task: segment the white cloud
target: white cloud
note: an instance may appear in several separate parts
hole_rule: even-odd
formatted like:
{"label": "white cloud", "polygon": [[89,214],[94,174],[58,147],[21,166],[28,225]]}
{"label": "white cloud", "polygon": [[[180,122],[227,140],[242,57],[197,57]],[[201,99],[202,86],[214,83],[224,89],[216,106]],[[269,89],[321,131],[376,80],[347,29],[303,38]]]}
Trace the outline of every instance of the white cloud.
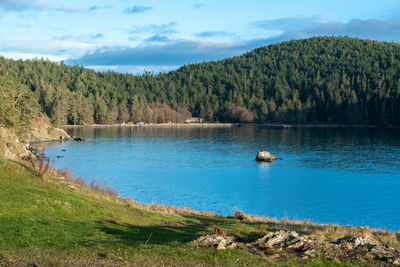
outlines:
{"label": "white cloud", "polygon": [[96,44],[80,42],[65,40],[49,40],[27,39],[0,39],[0,52],[12,52],[28,54],[38,54],[58,56],[65,57],[74,57],[83,55],[89,51],[94,50],[100,47],[100,45]]}
{"label": "white cloud", "polygon": [[40,58],[46,59],[52,61],[59,62],[67,59],[65,58],[67,57],[61,57],[57,56],[40,54],[28,53],[24,53],[6,52],[0,52],[0,55],[6,58],[18,60],[20,59],[24,60],[33,59],[42,59]]}

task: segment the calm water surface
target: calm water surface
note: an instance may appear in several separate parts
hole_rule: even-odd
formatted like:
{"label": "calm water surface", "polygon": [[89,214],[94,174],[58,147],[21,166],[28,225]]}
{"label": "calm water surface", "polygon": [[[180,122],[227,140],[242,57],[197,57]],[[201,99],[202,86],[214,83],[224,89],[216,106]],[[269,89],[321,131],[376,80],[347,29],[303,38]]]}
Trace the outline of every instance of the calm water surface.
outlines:
{"label": "calm water surface", "polygon": [[[400,129],[292,129],[288,130],[249,128],[141,128],[106,128],[68,129],[69,134],[86,137],[88,142],[69,142],[47,148],[46,153],[54,160],[57,167],[69,166],[75,176],[82,176],[88,181],[95,179],[99,181],[106,180],[124,196],[145,203],[155,203],[217,212],[223,215],[232,215],[238,208],[247,213],[276,218],[307,219],[320,223],[333,223],[372,227],[398,231],[400,227]],[[269,150],[283,159],[270,164],[259,164],[253,160],[259,150]]]}

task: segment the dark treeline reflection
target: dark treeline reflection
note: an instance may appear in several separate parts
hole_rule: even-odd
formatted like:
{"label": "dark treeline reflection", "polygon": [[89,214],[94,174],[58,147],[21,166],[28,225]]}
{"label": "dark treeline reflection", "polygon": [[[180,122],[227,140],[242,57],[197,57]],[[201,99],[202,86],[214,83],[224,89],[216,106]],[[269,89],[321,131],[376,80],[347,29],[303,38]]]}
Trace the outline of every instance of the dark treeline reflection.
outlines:
{"label": "dark treeline reflection", "polygon": [[389,143],[393,145],[400,145],[400,128],[298,128],[284,129],[242,128],[235,127],[229,128],[221,127],[179,127],[169,126],[161,127],[156,126],[154,127],[86,127],[70,128],[66,131],[72,135],[88,138],[117,138],[138,137],[183,138],[197,138],[206,139],[210,137],[214,139],[216,135],[222,134],[226,141],[244,142],[248,143],[255,139],[259,140],[263,140],[267,143],[278,143],[284,145],[301,148],[304,146],[352,144],[354,145],[367,144],[376,145]]}

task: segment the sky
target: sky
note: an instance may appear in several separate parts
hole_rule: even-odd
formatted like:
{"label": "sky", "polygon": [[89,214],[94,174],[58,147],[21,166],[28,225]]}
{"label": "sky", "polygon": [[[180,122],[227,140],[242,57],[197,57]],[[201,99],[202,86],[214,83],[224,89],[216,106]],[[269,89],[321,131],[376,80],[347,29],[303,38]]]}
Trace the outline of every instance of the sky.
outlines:
{"label": "sky", "polygon": [[279,42],[316,36],[348,36],[390,42],[400,42],[400,0],[324,0],[283,0],[277,1],[263,0],[143,0],[139,1],[121,0],[0,0],[0,55],[8,58],[19,59],[45,58],[57,62],[61,61],[73,65],[77,64],[100,71],[111,70],[126,73],[143,73],[144,70],[156,73],[170,71],[186,64],[215,60],[240,55],[255,48]]}

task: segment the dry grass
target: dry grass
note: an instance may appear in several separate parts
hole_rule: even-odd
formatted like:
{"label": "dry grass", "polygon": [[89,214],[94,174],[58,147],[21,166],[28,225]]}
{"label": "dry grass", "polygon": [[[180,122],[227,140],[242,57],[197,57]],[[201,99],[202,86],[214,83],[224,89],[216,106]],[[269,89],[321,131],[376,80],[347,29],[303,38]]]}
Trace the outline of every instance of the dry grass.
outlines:
{"label": "dry grass", "polygon": [[125,200],[129,206],[137,208],[143,208],[145,209],[168,214],[178,214],[197,215],[213,217],[220,217],[222,216],[217,213],[210,212],[204,211],[199,211],[185,207],[183,208],[182,209],[174,206],[166,206],[162,205],[152,204],[151,205],[137,202],[128,197]]}
{"label": "dry grass", "polygon": [[225,230],[221,228],[216,225],[213,225],[212,228],[212,232],[217,235],[222,235],[220,236],[226,237],[227,235],[226,231]]}
{"label": "dry grass", "polygon": [[248,218],[250,217],[241,211],[239,210],[234,213],[233,218],[238,220],[245,221],[249,221],[250,218]]}
{"label": "dry grass", "polygon": [[317,239],[322,242],[326,242],[336,240],[348,236],[359,236],[371,239],[381,244],[382,244],[397,248],[400,248],[400,233],[392,232],[388,231],[371,229],[368,227],[352,227],[333,225],[323,226],[322,229],[311,232],[310,237]]}
{"label": "dry grass", "polygon": [[265,226],[261,225],[258,225],[254,227],[254,231],[257,233],[261,233],[262,234],[267,233],[267,230]]}
{"label": "dry grass", "polygon": [[44,175],[49,171],[50,167],[50,159],[48,158],[46,159],[44,150],[42,150],[42,153],[37,155],[37,158],[35,159],[32,157],[29,158],[29,161],[33,170],[35,176],[41,179],[43,179]]}
{"label": "dry grass", "polygon": [[95,180],[91,181],[90,183],[86,183],[82,177],[81,176],[77,177],[74,177],[72,173],[67,166],[65,168],[60,170],[56,169],[52,170],[54,171],[59,175],[65,178],[70,182],[77,185],[84,187],[90,188],[94,190],[102,193],[115,198],[119,197],[119,193],[116,190],[109,186],[107,181],[99,182]]}

